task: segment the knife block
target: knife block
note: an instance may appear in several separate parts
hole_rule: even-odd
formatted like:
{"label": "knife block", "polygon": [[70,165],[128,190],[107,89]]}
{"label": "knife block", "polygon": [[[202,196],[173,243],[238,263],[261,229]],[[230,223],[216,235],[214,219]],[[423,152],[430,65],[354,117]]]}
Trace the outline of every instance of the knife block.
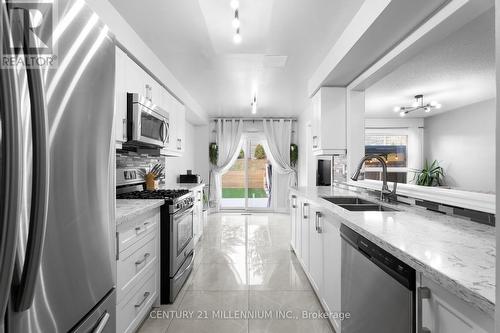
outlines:
{"label": "knife block", "polygon": [[146,190],[150,191],[154,191],[158,189],[158,180],[155,179],[155,175],[150,173],[148,173],[145,178],[146,178]]}

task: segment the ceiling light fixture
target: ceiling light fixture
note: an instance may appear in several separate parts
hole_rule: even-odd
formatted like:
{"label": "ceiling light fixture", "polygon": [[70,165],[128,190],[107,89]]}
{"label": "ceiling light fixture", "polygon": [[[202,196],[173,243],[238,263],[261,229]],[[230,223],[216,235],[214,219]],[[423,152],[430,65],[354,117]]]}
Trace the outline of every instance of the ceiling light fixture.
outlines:
{"label": "ceiling light fixture", "polygon": [[235,10],[239,8],[239,1],[237,0],[232,0],[230,3],[231,8]]}
{"label": "ceiling light fixture", "polygon": [[251,105],[252,107],[252,114],[256,114],[257,112],[257,102],[256,95],[254,95]]}
{"label": "ceiling light fixture", "polygon": [[241,43],[242,39],[241,34],[240,36],[240,31],[239,27],[236,31],[236,32],[233,37],[234,44],[235,43],[237,44]]}
{"label": "ceiling light fixture", "polygon": [[398,106],[394,107],[394,112],[399,112],[400,116],[403,117],[410,113],[415,111],[424,110],[424,112],[428,113],[433,109],[439,109],[443,106],[436,101],[432,101],[431,103],[424,104],[424,96],[421,94],[414,96],[415,100],[411,105],[412,106]]}
{"label": "ceiling light fixture", "polygon": [[232,24],[233,28],[238,29],[240,27],[239,12],[238,10],[235,10],[234,18],[232,22]]}

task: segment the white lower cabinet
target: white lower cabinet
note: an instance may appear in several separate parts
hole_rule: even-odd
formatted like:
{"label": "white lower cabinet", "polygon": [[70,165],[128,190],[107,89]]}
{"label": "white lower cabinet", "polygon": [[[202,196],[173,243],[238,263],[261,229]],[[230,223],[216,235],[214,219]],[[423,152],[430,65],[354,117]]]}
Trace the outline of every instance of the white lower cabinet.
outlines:
{"label": "white lower cabinet", "polygon": [[128,333],[135,332],[144,319],[148,314],[155,300],[158,296],[157,286],[159,281],[158,275],[154,269],[150,269],[143,282],[142,280],[134,289],[130,295],[117,305],[117,332],[123,332]]}
{"label": "white lower cabinet", "polygon": [[[417,290],[425,297],[417,298],[417,332],[442,333],[487,333],[494,332],[494,319],[490,316],[466,303],[450,292],[424,276],[420,276],[420,284],[417,277]],[[424,292],[418,287],[425,288]],[[418,331],[418,325],[422,330]],[[421,305],[421,311],[418,310]],[[420,306],[418,302],[421,302]]]}
{"label": "white lower cabinet", "polygon": [[[321,296],[323,305],[326,311],[332,313],[340,313],[341,309],[341,250],[340,223],[339,219],[332,215],[322,212],[323,215],[320,222],[321,232],[323,238],[322,242],[323,250],[323,283],[321,291]],[[341,325],[341,321],[334,316],[330,318],[331,320],[336,332],[340,332]]]}
{"label": "white lower cabinet", "polygon": [[204,221],[205,216],[203,212],[203,185],[198,188],[194,188],[194,202],[193,225],[193,231],[195,246],[201,238],[203,234],[205,222]]}
{"label": "white lower cabinet", "polygon": [[305,270],[309,271],[310,248],[309,245],[309,230],[311,221],[311,208],[310,203],[304,200],[301,200],[300,227],[300,235],[301,233],[300,242],[300,255],[299,259],[301,260]]}
{"label": "white lower cabinet", "polygon": [[310,257],[309,264],[309,276],[312,284],[325,310],[331,314],[331,321],[336,331],[340,333],[340,320],[337,320],[334,314],[340,312],[341,282],[341,252],[340,222],[332,215],[321,209],[321,207],[313,206],[311,217],[309,232]]}
{"label": "white lower cabinet", "polygon": [[136,331],[138,327],[146,317],[153,305],[158,305],[159,287],[159,237],[160,209],[156,208],[133,220],[117,226],[117,333],[131,333]]}
{"label": "white lower cabinet", "polygon": [[311,282],[318,295],[321,296],[323,288],[323,237],[320,225],[323,221],[322,222],[321,212],[313,206],[311,210],[311,215],[309,223],[309,273],[311,280]]}
{"label": "white lower cabinet", "polygon": [[295,195],[291,195],[289,200],[290,204],[290,244],[291,248],[295,251],[297,251],[296,240],[297,231],[296,233],[297,224],[297,196]]}
{"label": "white lower cabinet", "polygon": [[[290,196],[291,208],[291,245],[309,278],[312,285],[319,298],[326,312],[336,313],[340,313],[341,281],[341,255],[340,220],[333,215],[325,211],[320,207],[297,195]],[[333,314],[330,319],[336,331],[340,333],[340,320],[337,320]]]}

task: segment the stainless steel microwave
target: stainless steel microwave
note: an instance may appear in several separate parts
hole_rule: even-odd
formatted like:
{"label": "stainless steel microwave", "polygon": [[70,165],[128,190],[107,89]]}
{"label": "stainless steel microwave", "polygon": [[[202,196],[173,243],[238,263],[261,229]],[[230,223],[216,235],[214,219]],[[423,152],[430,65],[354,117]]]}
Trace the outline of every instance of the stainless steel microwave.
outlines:
{"label": "stainless steel microwave", "polygon": [[169,142],[169,113],[157,105],[153,104],[149,99],[136,93],[127,93],[127,144],[139,146],[161,148],[166,148]]}

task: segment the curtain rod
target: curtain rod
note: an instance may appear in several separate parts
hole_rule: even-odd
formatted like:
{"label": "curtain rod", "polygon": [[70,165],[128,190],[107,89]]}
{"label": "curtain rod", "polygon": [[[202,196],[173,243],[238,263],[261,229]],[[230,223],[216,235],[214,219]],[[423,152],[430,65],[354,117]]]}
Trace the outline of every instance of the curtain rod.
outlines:
{"label": "curtain rod", "polygon": [[248,118],[240,117],[212,117],[211,116],[210,121],[216,121],[220,119],[227,120],[235,120],[250,121],[254,121],[273,120],[286,120],[297,121],[297,119],[292,117],[268,117],[256,118],[246,117]]}

